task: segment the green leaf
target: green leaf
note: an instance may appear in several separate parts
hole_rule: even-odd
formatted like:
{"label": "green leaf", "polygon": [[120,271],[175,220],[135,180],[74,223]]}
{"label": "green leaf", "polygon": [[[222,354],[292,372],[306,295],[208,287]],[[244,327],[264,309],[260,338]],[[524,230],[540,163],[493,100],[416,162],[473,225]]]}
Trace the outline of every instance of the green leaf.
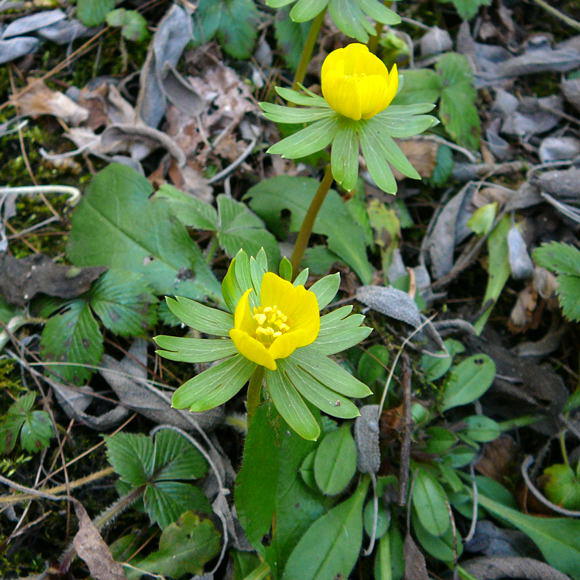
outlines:
{"label": "green leaf", "polygon": [[453,172],[454,162],[453,156],[451,148],[445,145],[438,146],[436,157],[436,165],[432,174],[429,180],[430,183],[437,187],[443,187],[451,177]]}
{"label": "green leaf", "polygon": [[20,435],[20,441],[23,449],[30,452],[35,453],[40,451],[48,446],[52,437],[54,437],[54,430],[48,413],[44,411],[34,411],[27,414],[22,425]]}
{"label": "green leaf", "polygon": [[256,364],[238,354],[213,366],[189,380],[178,388],[172,396],[172,406],[177,409],[189,409],[194,412],[206,411],[222,405],[237,394],[247,382],[255,369]]}
{"label": "green leaf", "polygon": [[122,432],[106,439],[107,459],[121,479],[123,481],[130,484],[135,487],[145,484],[148,480],[153,472],[154,459],[154,446],[151,438],[141,434],[131,434]]}
{"label": "green leaf", "polygon": [[356,345],[365,339],[372,332],[372,328],[360,326],[365,317],[359,314],[348,316],[347,315],[353,307],[345,307],[348,311],[342,308],[337,311],[342,311],[342,315],[340,319],[327,319],[328,314],[321,318],[321,328],[316,341],[311,347],[320,354],[331,355]]}
{"label": "green leaf", "polygon": [[316,441],[320,434],[320,428],[316,419],[312,414],[301,396],[282,370],[276,371],[266,371],[266,383],[273,402],[277,410],[292,429],[302,437],[307,440]]}
{"label": "green leaf", "polygon": [[234,323],[232,315],[223,311],[205,306],[193,300],[179,296],[175,298],[166,298],[166,302],[170,310],[180,321],[194,329],[204,333],[219,336],[229,336],[229,330],[233,329]]}
{"label": "green leaf", "polygon": [[276,86],[275,89],[276,93],[286,101],[296,104],[311,107],[318,107],[330,109],[330,107],[326,101],[320,96],[310,93],[306,94],[290,89]]}
{"label": "green leaf", "polygon": [[[281,176],[264,180],[249,190],[245,197],[251,198],[250,206],[266,223],[269,229],[282,238],[285,230],[281,225],[281,216],[284,211],[290,211],[290,231],[298,232],[313,198],[319,185],[319,181],[309,178]],[[329,249],[336,254],[355,271],[364,284],[371,282],[373,270],[367,259],[364,238],[364,231],[359,224],[355,223],[340,197],[335,191],[330,190],[319,212],[313,228],[313,232],[327,236]]]}
{"label": "green leaf", "polygon": [[106,440],[108,460],[124,482],[134,488],[144,486],[144,504],[149,517],[164,528],[176,520],[183,512],[190,510],[211,513],[211,508],[207,499],[201,490],[190,484],[175,480],[186,480],[204,476],[207,470],[207,464],[199,452],[180,434],[172,431],[164,430],[155,435],[154,439],[140,434],[119,433]]}
{"label": "green leaf", "polygon": [[207,462],[197,449],[190,444],[184,437],[175,431],[167,430],[162,430],[155,435],[154,444],[154,463],[153,467],[156,481],[169,480],[180,480],[197,479],[205,476],[207,469]]}
{"label": "green leaf", "polygon": [[150,183],[138,173],[126,166],[111,164],[93,178],[87,192],[75,210],[72,219],[72,227],[67,248],[68,257],[76,266],[105,266],[141,273],[157,294],[174,295],[201,298],[208,295],[219,301],[221,297],[219,284],[196,244],[192,241],[185,228],[173,218],[171,208],[166,200],[153,198],[149,200],[152,190]]}
{"label": "green leaf", "polygon": [[445,492],[435,477],[429,472],[419,467],[415,472],[415,476],[412,501],[415,513],[423,526],[429,533],[435,536],[442,536],[450,526],[450,522],[446,496]]}
{"label": "green leaf", "polygon": [[474,415],[463,419],[467,426],[465,433],[469,439],[478,442],[489,442],[498,438],[501,434],[501,428],[497,422],[483,415]]}
{"label": "green leaf", "polygon": [[489,258],[488,267],[488,279],[485,294],[483,300],[483,305],[486,305],[486,310],[475,323],[474,326],[477,332],[481,333],[488,319],[494,305],[498,300],[511,272],[509,261],[509,251],[507,239],[509,231],[511,227],[511,220],[508,215],[503,218],[488,237],[487,246]]}
{"label": "green leaf", "polygon": [[127,10],[122,8],[114,10],[107,15],[106,21],[109,26],[117,27],[121,27],[123,37],[134,42],[143,42],[149,38],[149,32],[147,28],[147,21],[140,13],[135,10]]}
{"label": "green leaf", "polygon": [[357,123],[349,121],[341,120],[338,131],[332,143],[331,160],[332,173],[335,180],[339,184],[347,191],[352,191],[356,185],[358,177],[359,157],[359,141],[357,131]]}
{"label": "green leaf", "polygon": [[251,276],[250,261],[246,251],[240,250],[236,256],[231,262],[225,277],[222,282],[222,293],[226,304],[230,311],[234,313],[237,303],[246,290],[253,288],[253,294],[259,295],[260,288],[255,288]]}
{"label": "green leaf", "polygon": [[395,138],[404,138],[417,136],[439,123],[433,116],[427,115],[419,115],[404,117],[384,117],[377,114],[376,118],[379,122],[385,134]]}
{"label": "green leaf", "polygon": [[266,118],[271,121],[278,123],[286,123],[291,124],[308,123],[320,120],[334,115],[333,109],[327,108],[313,108],[315,107],[303,108],[287,107],[265,102],[261,102],[260,107],[263,111]]}
{"label": "green leaf", "polygon": [[274,21],[274,32],[278,49],[282,57],[290,69],[295,71],[299,63],[302,50],[307,38],[310,28],[310,24],[293,22],[289,17],[288,10],[284,10],[278,12]]}
{"label": "green leaf", "polygon": [[[300,437],[288,428],[286,424],[270,403],[266,403],[258,408],[251,422],[245,443],[242,467],[236,479],[235,502],[240,521],[251,544],[266,557],[274,571],[283,569],[289,554],[308,528],[325,510],[320,494],[316,494],[305,485],[299,473],[299,469],[307,455],[312,452],[315,444]],[[271,531],[269,546],[264,546],[261,539]],[[273,520],[277,524],[270,530]],[[268,445],[263,444],[267,439]]]}
{"label": "green leaf", "polygon": [[204,565],[218,555],[220,550],[221,536],[210,519],[203,518],[191,511],[186,511],[176,522],[169,525],[162,532],[159,544],[159,550],[154,552],[143,559],[132,563],[142,570],[175,578],[179,578],[184,575],[203,574]]}
{"label": "green leaf", "polygon": [[437,426],[428,427],[425,431],[426,439],[425,452],[438,455],[444,453],[449,449],[457,442],[458,438],[456,435],[447,429]]}
{"label": "green leaf", "polygon": [[402,21],[399,15],[385,6],[380,0],[357,0],[358,4],[365,13],[372,19],[384,24],[393,25],[399,24]]}
{"label": "green leaf", "polygon": [[531,516],[505,506],[487,497],[480,492],[478,496],[479,504],[495,516],[504,520],[528,536],[538,546],[547,562],[555,568],[577,580],[580,578],[578,563],[580,559],[580,521],[569,518],[547,518]]}
{"label": "green leaf", "polygon": [[580,478],[569,465],[561,464],[555,464],[545,469],[542,476],[544,483],[544,493],[549,500],[557,505],[569,510],[580,510]]}
{"label": "green leaf", "polygon": [[77,0],[77,17],[86,27],[94,27],[103,24],[108,13],[115,8],[115,0]]}
{"label": "green leaf", "polygon": [[281,260],[279,264],[279,274],[283,279],[288,281],[292,281],[293,275],[293,269],[292,264],[288,258],[284,256]]}
{"label": "green leaf", "polygon": [[374,574],[375,580],[404,580],[405,561],[403,551],[403,542],[401,534],[395,521],[390,526],[387,534],[380,539],[375,559]]}
{"label": "green leaf", "polygon": [[355,397],[357,398],[369,396],[373,392],[365,385],[332,360],[325,356],[320,356],[319,352],[314,348],[310,349],[306,347],[296,350],[291,357],[298,365],[303,370],[309,373],[328,388],[341,394],[347,397]]}
{"label": "green leaf", "polygon": [[498,202],[493,202],[478,208],[468,220],[466,225],[476,234],[481,236],[486,235],[490,232],[498,210]]}
{"label": "green leaf", "polygon": [[534,250],[533,257],[536,264],[559,274],[566,274],[574,276],[580,276],[580,250],[569,244],[554,242],[543,244]]}
{"label": "green leaf", "polygon": [[453,339],[446,339],[444,343],[450,356],[440,357],[435,357],[427,355],[422,355],[420,364],[427,381],[434,381],[445,375],[451,366],[454,354],[464,352],[465,349],[461,343]]}
{"label": "green leaf", "polygon": [[452,527],[448,526],[447,530],[440,536],[434,535],[425,528],[420,520],[416,511],[414,511],[412,516],[413,528],[417,539],[425,551],[438,560],[449,563],[455,561],[455,554],[460,555],[463,547],[460,535],[455,542]]}
{"label": "green leaf", "polygon": [[284,571],[283,580],[303,580],[307,578],[334,578],[341,577],[348,578],[358,558],[362,542],[363,522],[362,514],[364,501],[368,487],[368,478],[363,478],[353,496],[335,507],[312,524],[292,552]]}
{"label": "green leaf", "polygon": [[283,139],[269,148],[267,152],[271,154],[278,154],[287,159],[298,159],[318,152],[324,149],[330,144],[337,134],[339,126],[338,117],[335,115],[331,117],[319,120]]}
{"label": "green leaf", "polygon": [[389,107],[385,112],[391,110],[391,115],[394,106],[405,105],[409,105],[421,103],[431,103],[436,101],[440,96],[442,88],[442,79],[436,72],[430,69],[413,69],[401,71],[401,75],[403,80],[401,89],[393,101],[394,104]]}
{"label": "green leaf", "polygon": [[166,200],[173,212],[173,214],[183,225],[197,229],[213,231],[217,231],[219,221],[217,211],[213,206],[185,193],[169,184],[163,184],[155,194],[155,198]]}
{"label": "green leaf", "polygon": [[488,355],[482,354],[478,354],[470,357],[464,360],[458,365],[453,368],[449,377],[445,384],[441,407],[443,411],[459,406],[468,404],[480,398],[489,388],[492,384],[495,377],[496,369],[495,363]]}
{"label": "green leaf", "polygon": [[357,374],[365,384],[373,386],[379,380],[384,384],[386,377],[389,359],[390,357],[389,351],[384,345],[376,344],[369,347],[362,355],[359,360],[357,367]]}
{"label": "green leaf", "polygon": [[443,86],[439,112],[441,121],[450,135],[458,144],[474,150],[478,150],[480,142],[481,126],[478,111],[475,103],[477,94],[473,81],[473,74],[468,59],[463,55],[455,53],[448,53],[441,56],[436,65],[436,70],[441,77]]}
{"label": "green leaf", "polygon": [[253,0],[200,0],[194,15],[197,24],[196,29],[203,29],[205,38],[198,39],[200,43],[208,42],[215,34],[226,52],[231,56],[238,59],[249,59],[257,37],[259,14]]}
{"label": "green leaf", "polygon": [[351,0],[331,0],[329,6],[329,14],[339,29],[348,36],[355,38],[362,43],[367,43],[369,36],[373,35],[375,31],[375,27],[366,17],[358,3]]}
{"label": "green leaf", "polygon": [[286,375],[286,377],[300,394],[311,403],[324,412],[332,416],[347,419],[355,418],[360,414],[357,407],[348,399],[331,390],[319,381],[311,374],[303,370],[292,358],[282,360],[278,361],[278,366]]}
{"label": "green leaf", "polygon": [[462,19],[466,20],[470,20],[477,15],[478,11],[481,6],[487,6],[491,5],[491,0],[441,0],[439,1],[451,2],[455,7]]}
{"label": "green leaf", "polygon": [[68,304],[64,311],[50,318],[43,329],[40,341],[42,360],[60,363],[75,363],[79,366],[56,365],[47,367],[51,375],[61,382],[83,385],[93,373],[95,369],[83,367],[82,364],[94,366],[99,365],[103,352],[103,337],[99,329],[99,325],[91,312],[89,305],[83,300],[76,300]]}
{"label": "green leaf", "polygon": [[0,454],[7,454],[12,452],[15,448],[19,433],[25,419],[24,416],[7,415],[0,423]]}
{"label": "green leaf", "polygon": [[317,485],[324,494],[332,496],[337,495],[343,491],[350,482],[356,471],[357,459],[357,449],[348,424],[346,424],[337,430],[327,434],[322,440],[317,449],[314,462],[314,475]]}
{"label": "green leaf", "polygon": [[277,263],[280,258],[279,247],[273,235],[266,230],[262,221],[242,203],[234,200],[222,194],[217,197],[219,216],[219,227],[217,235],[220,246],[232,259],[243,248],[249,255],[256,255],[262,247],[265,250],[270,263]]}
{"label": "green leaf", "polygon": [[185,511],[191,510],[208,514],[211,513],[211,507],[204,493],[197,487],[191,484],[174,481],[155,481],[147,485],[144,495],[144,506],[150,518],[162,528],[166,527],[177,520]]}
{"label": "green leaf", "polygon": [[7,324],[13,317],[17,315],[17,309],[7,303],[0,294],[0,325]]}
{"label": "green leaf", "polygon": [[375,132],[361,131],[360,136],[361,149],[369,172],[376,185],[382,190],[388,193],[395,194],[397,191],[397,183],[391,169],[390,168],[380,141]]}
{"label": "green leaf", "polygon": [[197,339],[184,337],[162,336],[158,336],[153,339],[162,350],[156,350],[157,354],[167,359],[176,361],[192,363],[209,362],[222,359],[238,353],[236,348],[231,340],[213,339]]}
{"label": "green leaf", "polygon": [[298,0],[290,12],[290,17],[296,22],[303,22],[311,20],[321,12],[328,4],[329,0]]}
{"label": "green leaf", "polygon": [[136,336],[142,334],[157,321],[157,301],[150,288],[141,274],[119,270],[110,270],[97,280],[90,291],[87,298],[91,307],[107,328],[116,334],[123,336]]}
{"label": "green leaf", "polygon": [[319,308],[321,310],[327,306],[335,297],[340,285],[340,274],[336,273],[324,277],[313,284],[309,289],[311,291],[316,295]]}
{"label": "green leaf", "polygon": [[580,276],[559,275],[557,279],[559,285],[558,290],[559,299],[562,310],[565,317],[572,321],[580,321]]}

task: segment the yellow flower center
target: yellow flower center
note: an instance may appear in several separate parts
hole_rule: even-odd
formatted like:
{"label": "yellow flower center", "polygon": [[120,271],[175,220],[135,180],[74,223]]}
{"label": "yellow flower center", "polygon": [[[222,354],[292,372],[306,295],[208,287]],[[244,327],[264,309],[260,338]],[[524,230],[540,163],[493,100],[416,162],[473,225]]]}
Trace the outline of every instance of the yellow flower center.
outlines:
{"label": "yellow flower center", "polygon": [[287,323],[288,317],[275,305],[271,306],[262,306],[254,307],[252,317],[257,322],[257,327],[255,331],[255,338],[267,347],[278,337],[287,332],[290,328]]}

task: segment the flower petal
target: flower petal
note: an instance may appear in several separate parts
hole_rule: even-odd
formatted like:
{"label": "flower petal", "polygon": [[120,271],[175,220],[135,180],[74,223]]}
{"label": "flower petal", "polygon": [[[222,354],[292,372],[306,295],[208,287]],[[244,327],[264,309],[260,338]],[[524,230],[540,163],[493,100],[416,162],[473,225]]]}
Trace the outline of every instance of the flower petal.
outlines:
{"label": "flower petal", "polygon": [[235,308],[234,319],[234,329],[241,330],[247,333],[255,331],[256,324],[251,314],[249,299],[249,295],[254,290],[251,288],[244,292]]}
{"label": "flower petal", "polygon": [[263,344],[251,336],[246,332],[234,328],[230,330],[230,336],[239,353],[247,359],[270,370],[275,371],[277,367],[275,360]]}

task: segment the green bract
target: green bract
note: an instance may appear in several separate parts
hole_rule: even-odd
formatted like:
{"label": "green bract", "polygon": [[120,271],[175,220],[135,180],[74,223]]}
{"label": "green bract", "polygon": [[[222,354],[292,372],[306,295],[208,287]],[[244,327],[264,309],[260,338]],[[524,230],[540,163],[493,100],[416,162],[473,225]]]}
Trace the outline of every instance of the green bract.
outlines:
{"label": "green bract", "polygon": [[375,25],[370,19],[389,25],[399,24],[401,20],[397,14],[385,6],[382,0],[266,0],[267,5],[274,8],[280,8],[295,3],[290,12],[291,19],[296,22],[303,22],[311,20],[327,8],[332,19],[338,28],[346,35],[355,38],[365,44],[370,37],[376,34]]}
{"label": "green bract", "polygon": [[392,105],[380,113],[367,120],[354,121],[335,112],[323,98],[308,91],[302,93],[289,89],[276,87],[277,94],[289,102],[303,107],[286,107],[269,103],[259,103],[266,118],[276,123],[297,124],[308,124],[308,126],[289,136],[269,148],[268,153],[279,154],[284,158],[295,159],[304,157],[320,151],[331,144],[331,166],[334,179],[348,191],[355,187],[358,176],[359,160],[359,150],[362,150],[369,173],[378,187],[388,193],[396,193],[397,185],[391,167],[408,177],[415,179],[422,179],[393,139],[408,138],[419,134],[439,123],[434,117],[426,114],[435,106],[430,103],[407,105]]}
{"label": "green bract", "polygon": [[[174,394],[172,400],[173,407],[199,412],[211,409],[225,403],[239,392],[256,371],[263,374],[268,394],[280,414],[292,428],[305,439],[316,440],[320,433],[319,424],[309,407],[309,403],[331,416],[347,419],[357,417],[359,412],[350,397],[367,397],[371,392],[366,385],[356,379],[328,356],[353,346],[366,338],[373,329],[361,326],[364,316],[356,314],[351,315],[352,306],[345,306],[321,316],[319,336],[311,345],[296,349],[288,358],[279,359],[277,371],[266,370],[240,354],[228,334],[234,326],[233,313],[239,300],[247,289],[252,288],[252,293],[258,300],[262,279],[268,268],[267,258],[263,249],[254,257],[250,257],[241,249],[231,264],[222,284],[223,299],[230,312],[214,309],[187,298],[167,298],[168,307],[176,317],[188,326],[200,332],[223,338],[207,339],[159,336],[154,339],[160,349],[157,353],[170,360],[193,363],[221,361],[183,384]],[[324,277],[309,288],[316,296],[320,310],[328,305],[338,291],[340,280],[338,273]],[[291,267],[288,260],[282,260],[279,270],[280,276],[291,280]],[[309,273],[303,270],[294,281],[295,286],[304,284]]]}

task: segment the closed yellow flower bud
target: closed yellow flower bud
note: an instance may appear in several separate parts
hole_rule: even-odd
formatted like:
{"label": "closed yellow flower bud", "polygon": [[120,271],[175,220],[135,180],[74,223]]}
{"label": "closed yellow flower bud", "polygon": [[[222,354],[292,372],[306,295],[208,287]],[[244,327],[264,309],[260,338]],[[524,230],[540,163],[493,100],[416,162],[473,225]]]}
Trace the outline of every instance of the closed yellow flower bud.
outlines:
{"label": "closed yellow flower bud", "polygon": [[335,50],[327,56],[322,66],[321,75],[322,92],[325,99],[332,108],[340,114],[353,120],[368,119],[386,109],[397,93],[398,85],[398,74],[396,64],[389,73],[384,63],[368,50],[367,46],[359,43],[353,43],[344,48]]}

